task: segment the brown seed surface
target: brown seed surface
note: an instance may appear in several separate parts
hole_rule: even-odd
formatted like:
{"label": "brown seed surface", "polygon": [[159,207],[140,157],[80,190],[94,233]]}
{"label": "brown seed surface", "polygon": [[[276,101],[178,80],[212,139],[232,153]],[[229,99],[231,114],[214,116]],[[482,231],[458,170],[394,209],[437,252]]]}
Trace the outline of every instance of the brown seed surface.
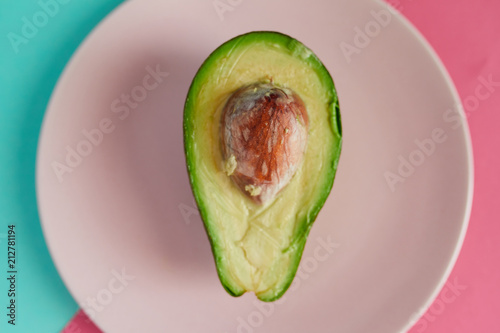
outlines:
{"label": "brown seed surface", "polygon": [[289,183],[299,166],[306,148],[308,128],[308,118],[305,106],[300,97],[290,89],[277,87],[271,83],[255,83],[250,85],[242,87],[231,95],[223,109],[221,120],[221,142],[225,171],[239,188],[248,196],[258,203],[264,203],[275,197],[277,193]]}

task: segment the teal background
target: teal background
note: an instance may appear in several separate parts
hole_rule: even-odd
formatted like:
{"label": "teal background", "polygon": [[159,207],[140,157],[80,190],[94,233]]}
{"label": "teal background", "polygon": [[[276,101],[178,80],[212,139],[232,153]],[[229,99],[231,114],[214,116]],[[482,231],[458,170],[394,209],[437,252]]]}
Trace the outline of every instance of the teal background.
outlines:
{"label": "teal background", "polygon": [[[37,209],[35,183],[35,168],[37,145],[42,120],[53,89],[60,75],[71,56],[90,31],[123,0],[87,0],[59,1],[68,3],[62,4],[55,0],[23,0],[9,1],[1,0],[0,5],[0,332],[16,332],[29,333],[60,332],[77,310],[77,306],[58,275],[44,241]],[[15,224],[17,231],[17,307],[16,326],[7,324],[7,251],[6,233],[8,224]],[[55,3],[60,7],[44,25],[42,20],[37,33],[24,44],[19,45],[17,54],[8,36],[12,32],[22,37],[23,16],[33,23],[33,15],[42,10],[40,3]]]}

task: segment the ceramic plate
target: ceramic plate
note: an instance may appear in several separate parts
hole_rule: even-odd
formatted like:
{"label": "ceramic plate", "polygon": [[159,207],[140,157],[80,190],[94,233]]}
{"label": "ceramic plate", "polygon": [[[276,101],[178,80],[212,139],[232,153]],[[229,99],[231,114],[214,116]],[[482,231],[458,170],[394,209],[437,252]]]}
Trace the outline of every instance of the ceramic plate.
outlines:
{"label": "ceramic plate", "polygon": [[[405,331],[438,293],[453,266],[467,226],[472,192],[472,160],[469,135],[456,91],[437,57],[418,33],[400,15],[383,4],[372,0],[301,1],[265,0],[166,1],[127,1],[95,29],[73,57],[57,85],[47,112],[40,141],[37,170],[38,199],[46,239],[58,270],[76,300],[104,332],[274,332],[302,332],[385,333]],[[184,159],[182,133],[183,104],[190,83],[201,63],[217,46],[236,35],[255,30],[276,30],[293,36],[311,48],[330,70],[338,89],[343,122],[344,146],[334,187],[311,232],[295,282],[282,300],[271,304],[257,302],[253,293],[232,299],[220,285],[204,228],[193,202]]]}

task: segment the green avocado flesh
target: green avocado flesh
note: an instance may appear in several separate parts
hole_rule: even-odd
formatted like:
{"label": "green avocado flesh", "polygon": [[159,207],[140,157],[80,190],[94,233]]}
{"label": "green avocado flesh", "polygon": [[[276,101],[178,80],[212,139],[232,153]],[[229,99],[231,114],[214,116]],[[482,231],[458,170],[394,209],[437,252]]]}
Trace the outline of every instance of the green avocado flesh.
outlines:
{"label": "green avocado flesh", "polygon": [[[189,89],[184,112],[184,138],[186,161],[192,189],[211,244],[218,274],[222,284],[230,295],[239,296],[248,291],[253,291],[261,301],[273,301],[279,299],[291,284],[296,273],[310,228],[328,196],[332,187],[341,150],[342,138],[338,98],[332,78],[320,60],[304,45],[291,37],[275,32],[251,32],[232,39],[220,46],[207,58],[198,71]],[[258,204],[242,192],[231,180],[227,173],[221,150],[220,131],[222,111],[231,94],[242,87],[255,82],[269,82],[279,86],[291,89],[300,96],[305,105],[309,119],[307,145],[299,167],[288,184],[269,202]]]}

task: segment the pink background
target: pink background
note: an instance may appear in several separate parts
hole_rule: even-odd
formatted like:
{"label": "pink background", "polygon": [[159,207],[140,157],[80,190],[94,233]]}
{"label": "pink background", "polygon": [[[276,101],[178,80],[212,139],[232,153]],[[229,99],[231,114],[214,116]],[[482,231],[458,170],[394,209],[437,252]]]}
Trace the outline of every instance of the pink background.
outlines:
{"label": "pink background", "polygon": [[[491,76],[493,81],[500,82],[500,0],[389,0],[393,5],[417,27],[435,49],[451,75],[463,101],[471,132],[474,152],[475,176],[475,190],[471,221],[461,254],[448,282],[434,303],[424,316],[419,319],[415,318],[416,324],[409,332],[418,333],[455,332],[459,333],[480,332],[500,332],[500,322],[497,318],[500,311],[500,244],[500,194],[498,190],[500,179],[500,154],[491,148],[500,147],[500,132],[496,128],[500,122],[500,112],[494,107],[500,105],[500,85],[493,87],[490,96],[479,99],[474,97],[481,78],[487,79]],[[80,310],[62,332],[69,333],[93,333],[100,332]],[[472,101],[478,101],[478,105],[474,105]],[[487,92],[483,87],[480,92]]]}

